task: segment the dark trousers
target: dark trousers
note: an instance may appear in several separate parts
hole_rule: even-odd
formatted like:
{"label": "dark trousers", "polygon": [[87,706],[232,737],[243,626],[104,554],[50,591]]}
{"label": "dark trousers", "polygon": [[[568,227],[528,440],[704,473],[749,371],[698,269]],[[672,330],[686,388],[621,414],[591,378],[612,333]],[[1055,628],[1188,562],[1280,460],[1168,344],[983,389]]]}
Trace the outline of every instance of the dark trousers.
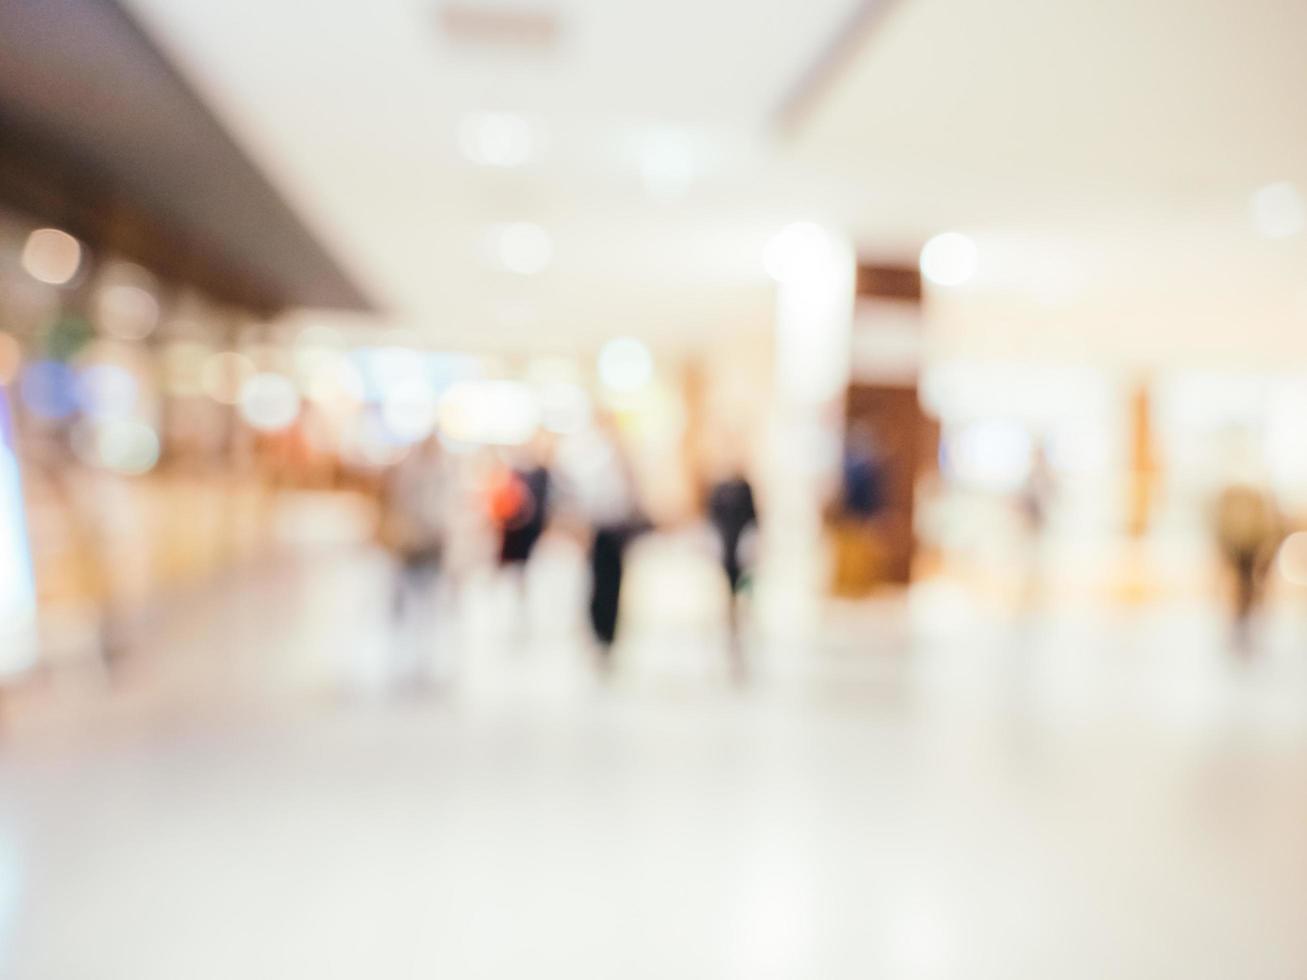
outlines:
{"label": "dark trousers", "polygon": [[592,542],[590,558],[592,577],[590,609],[590,620],[596,638],[607,648],[615,640],[619,610],[624,551],[629,532],[625,526],[615,525],[596,528]]}

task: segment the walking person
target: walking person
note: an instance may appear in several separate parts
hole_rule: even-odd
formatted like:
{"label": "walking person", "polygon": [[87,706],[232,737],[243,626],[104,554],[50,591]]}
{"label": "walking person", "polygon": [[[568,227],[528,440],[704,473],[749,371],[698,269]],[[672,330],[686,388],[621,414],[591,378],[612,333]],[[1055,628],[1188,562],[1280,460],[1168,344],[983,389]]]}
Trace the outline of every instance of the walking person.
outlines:
{"label": "walking person", "polygon": [[613,647],[618,636],[623,582],[627,552],[631,542],[649,527],[638,502],[635,481],[628,462],[618,443],[616,434],[610,424],[576,439],[568,456],[571,464],[567,475],[581,519],[588,525],[590,585],[588,607],[588,618],[597,650],[599,667],[606,671],[612,667]]}
{"label": "walking person", "polygon": [[428,679],[430,650],[426,649],[434,630],[437,581],[442,564],[450,521],[451,471],[438,439],[434,435],[415,448],[393,470],[385,489],[382,531],[384,541],[395,560],[395,575],[392,588],[392,617],[397,636],[397,674],[418,684]]}
{"label": "walking person", "polygon": [[747,581],[748,565],[742,546],[747,533],[756,528],[758,519],[752,486],[742,473],[738,472],[713,486],[708,499],[708,517],[719,539],[722,568],[728,583],[728,624],[733,662],[737,673],[742,675],[744,663],[740,639],[739,604],[741,593]]}
{"label": "walking person", "polygon": [[1232,623],[1236,646],[1243,652],[1248,652],[1254,616],[1261,603],[1266,575],[1281,537],[1279,516],[1272,500],[1265,490],[1251,483],[1235,482],[1226,486],[1217,497],[1214,520],[1217,543],[1232,580],[1231,601]]}

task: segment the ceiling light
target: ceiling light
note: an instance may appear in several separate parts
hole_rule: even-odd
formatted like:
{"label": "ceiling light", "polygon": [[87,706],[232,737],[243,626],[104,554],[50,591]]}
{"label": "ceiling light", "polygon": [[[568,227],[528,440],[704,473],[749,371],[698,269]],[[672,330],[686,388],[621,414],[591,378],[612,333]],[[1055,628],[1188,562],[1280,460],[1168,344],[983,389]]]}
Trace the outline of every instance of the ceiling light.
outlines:
{"label": "ceiling light", "polygon": [[461,152],[471,162],[484,166],[500,168],[514,168],[526,164],[534,153],[536,141],[532,126],[524,117],[504,112],[489,112],[466,116],[459,126],[458,141]]}
{"label": "ceiling light", "polygon": [[70,281],[77,273],[81,260],[82,249],[77,239],[59,230],[51,228],[35,229],[28,237],[21,255],[22,267],[34,278],[50,285],[61,285]]}
{"label": "ceiling light", "polygon": [[640,155],[640,174],[650,195],[665,199],[677,197],[685,193],[694,179],[696,167],[694,152],[689,140],[677,133],[660,133],[648,138]]}
{"label": "ceiling light", "polygon": [[534,275],[544,271],[552,261],[553,249],[551,239],[544,229],[532,223],[517,222],[499,226],[494,233],[494,251],[501,264],[509,271],[522,275]]}
{"label": "ceiling light", "polygon": [[1285,180],[1264,186],[1254,193],[1251,200],[1251,213],[1253,222],[1258,231],[1266,237],[1278,239],[1291,237],[1302,231],[1307,213],[1302,196],[1295,185]]}
{"label": "ceiling light", "polygon": [[960,232],[950,231],[937,235],[929,240],[922,249],[920,256],[921,273],[931,282],[946,287],[963,285],[976,274],[978,262],[978,250],[973,240]]}
{"label": "ceiling light", "polygon": [[653,360],[648,348],[639,340],[629,337],[622,337],[611,340],[602,348],[598,360],[598,371],[601,382],[611,390],[624,393],[637,391],[649,383],[653,375]]}

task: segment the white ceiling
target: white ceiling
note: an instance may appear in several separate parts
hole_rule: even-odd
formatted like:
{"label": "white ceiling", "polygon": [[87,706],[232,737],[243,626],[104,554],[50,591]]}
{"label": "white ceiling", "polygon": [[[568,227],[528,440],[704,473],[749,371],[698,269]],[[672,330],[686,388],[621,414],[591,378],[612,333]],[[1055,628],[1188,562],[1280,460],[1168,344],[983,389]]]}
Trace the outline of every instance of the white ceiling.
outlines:
{"label": "white ceiling", "polygon": [[[981,243],[980,275],[970,288],[932,298],[935,349],[946,353],[1094,357],[1150,364],[1181,357],[1307,360],[1307,249],[1302,238],[1272,242],[1258,237],[1248,219],[1249,194],[1270,180],[1293,179],[1307,192],[1307,57],[1307,2],[1287,0],[895,0],[793,134],[778,140],[770,116],[850,16],[858,0],[558,0],[561,42],[549,53],[489,51],[447,43],[428,0],[226,0],[222,3],[129,0],[291,200],[388,308],[388,321],[442,343],[508,348],[575,349],[616,333],[635,333],[673,349],[725,330],[768,326],[771,295],[758,258],[768,236],[790,219],[814,218],[845,227],[865,250],[910,261],[929,234],[955,226]],[[480,109],[523,113],[548,137],[541,155],[520,171],[487,171],[459,157],[459,120]],[[487,225],[520,220],[539,222],[555,240],[554,264],[538,278],[504,273],[486,254]],[[650,194],[639,179],[642,155],[667,138],[690,150],[695,176],[686,195],[669,201]]]}
{"label": "white ceiling", "polygon": [[[546,0],[562,23],[558,46],[550,51],[491,50],[450,43],[442,34],[432,0],[225,0],[221,3],[130,0],[133,7],[302,214],[387,306],[387,320],[417,329],[436,342],[511,347],[573,347],[628,331],[669,346],[695,341],[714,330],[769,322],[769,294],[759,259],[763,242],[782,222],[805,215],[805,200],[774,174],[768,151],[770,115],[847,16],[855,0],[760,3],[756,0]],[[467,113],[487,110],[523,113],[546,139],[532,165],[512,171],[480,169],[459,156],[457,131]],[[499,269],[487,253],[487,226],[508,221],[538,221],[553,237],[555,262],[539,277],[520,277]],[[671,200],[650,194],[640,179],[643,155],[670,140],[693,162],[694,179],[684,196]]]}
{"label": "white ceiling", "polygon": [[804,167],[842,176],[855,191],[851,222],[863,242],[909,254],[934,231],[961,226],[981,242],[981,271],[972,289],[934,298],[939,349],[985,355],[1021,352],[1073,357],[1100,356],[1150,365],[1188,359],[1307,363],[1307,255],[1303,236],[1273,243],[1257,235],[1249,218],[1249,195],[1268,182],[1291,178],[1307,194],[1307,57],[1307,5],[1298,0],[1058,0],[901,0],[805,124],[793,151]]}

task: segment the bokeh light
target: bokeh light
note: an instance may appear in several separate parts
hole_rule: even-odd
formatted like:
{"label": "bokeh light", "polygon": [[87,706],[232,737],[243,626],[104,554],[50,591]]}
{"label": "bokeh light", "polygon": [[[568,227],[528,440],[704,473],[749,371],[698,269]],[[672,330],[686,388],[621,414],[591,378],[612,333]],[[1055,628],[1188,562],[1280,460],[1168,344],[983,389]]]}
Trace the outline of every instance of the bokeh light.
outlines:
{"label": "bokeh light", "polygon": [[647,347],[640,340],[630,337],[620,337],[607,342],[600,352],[597,365],[600,380],[605,387],[617,393],[631,393],[639,390],[648,384],[653,376],[654,369],[652,357]]}
{"label": "bokeh light", "polygon": [[242,354],[230,351],[214,353],[204,363],[201,373],[201,382],[203,389],[213,400],[225,405],[234,405],[240,400],[241,392],[246,382],[254,375],[256,370],[251,360]]}
{"label": "bokeh light", "polygon": [[411,443],[420,441],[430,435],[436,425],[438,403],[432,385],[423,379],[413,378],[396,385],[386,392],[382,406],[382,417],[386,426],[399,441]]}
{"label": "bokeh light", "polygon": [[395,465],[409,453],[411,444],[397,438],[374,408],[357,415],[345,429],[341,444],[342,459],[353,465],[370,469],[379,469]]}
{"label": "bokeh light", "polygon": [[82,247],[76,238],[62,231],[52,228],[40,228],[31,232],[26,241],[21,256],[21,265],[31,276],[41,282],[53,285],[62,285],[71,281],[77,274],[82,259]]}
{"label": "bokeh light", "polygon": [[552,382],[539,386],[538,395],[541,417],[541,426],[548,431],[558,434],[572,434],[580,431],[590,424],[592,416],[591,400],[585,389],[575,384],[564,382]]}
{"label": "bokeh light", "polygon": [[20,376],[20,393],[23,404],[33,417],[46,421],[60,421],[73,415],[77,409],[76,375],[67,363],[60,361],[42,360],[29,363],[23,369]]}
{"label": "bokeh light", "polygon": [[468,115],[461,121],[458,131],[458,144],[463,155],[470,161],[483,166],[501,168],[519,167],[530,161],[536,146],[536,137],[532,124],[519,115],[503,112],[486,112]]}
{"label": "bokeh light", "polygon": [[129,416],[107,416],[80,420],[72,432],[72,446],[75,453],[84,464],[124,475],[140,475],[150,471],[159,462],[160,444],[157,433],[142,420]]}
{"label": "bokeh light", "polygon": [[652,196],[663,199],[671,199],[681,196],[689,189],[695,178],[696,164],[694,149],[687,137],[677,132],[656,132],[646,137],[640,156],[640,174],[646,188]]}
{"label": "bokeh light", "polygon": [[980,420],[961,426],[951,433],[943,445],[943,461],[946,473],[952,478],[971,486],[998,491],[1011,491],[1019,487],[1030,472],[1033,448],[1030,433],[1019,423],[1003,420]]}
{"label": "bokeh light", "polygon": [[366,396],[365,383],[358,369],[350,358],[342,354],[331,353],[315,360],[302,383],[302,389],[306,398],[318,406],[333,409],[351,409],[362,403]]}
{"label": "bokeh light", "polygon": [[205,393],[204,380],[206,366],[214,352],[209,345],[195,341],[177,341],[168,345],[163,352],[163,370],[165,387],[169,394],[179,397],[195,397]]}
{"label": "bokeh light", "polygon": [[510,446],[526,444],[539,428],[540,415],[539,408],[531,388],[518,382],[498,380],[470,380],[454,383],[440,400],[439,411],[440,434],[444,439],[460,443]]}
{"label": "bokeh light", "polygon": [[77,377],[77,400],[82,411],[91,416],[117,416],[128,415],[136,409],[140,392],[140,386],[136,378],[128,369],[117,363],[95,363],[81,369]]}
{"label": "bokeh light", "polygon": [[1307,586],[1307,532],[1299,531],[1289,535],[1280,546],[1277,558],[1277,566],[1282,576],[1293,585]]}
{"label": "bokeh light", "polygon": [[239,407],[242,418],[254,429],[264,432],[276,432],[286,429],[294,423],[300,413],[300,397],[294,385],[286,376],[271,372],[264,372],[251,376],[240,389]]}
{"label": "bokeh light", "polygon": [[937,235],[929,240],[922,249],[920,256],[920,268],[924,277],[934,284],[947,287],[960,286],[971,280],[976,273],[978,265],[978,250],[973,240],[960,232],[950,231]]}
{"label": "bokeh light", "polygon": [[502,266],[510,272],[526,276],[539,274],[549,267],[553,254],[553,244],[547,232],[541,226],[527,222],[514,222],[495,227],[492,234],[494,254]]}
{"label": "bokeh light", "polygon": [[158,325],[160,313],[158,301],[146,287],[128,282],[119,282],[105,286],[98,295],[97,308],[97,324],[102,332],[118,339],[128,341],[139,341],[150,335]]}
{"label": "bokeh light", "polygon": [[1263,186],[1253,194],[1250,204],[1252,221],[1257,230],[1267,238],[1278,239],[1288,238],[1300,234],[1307,218],[1307,207],[1299,190],[1292,182],[1280,181]]}

